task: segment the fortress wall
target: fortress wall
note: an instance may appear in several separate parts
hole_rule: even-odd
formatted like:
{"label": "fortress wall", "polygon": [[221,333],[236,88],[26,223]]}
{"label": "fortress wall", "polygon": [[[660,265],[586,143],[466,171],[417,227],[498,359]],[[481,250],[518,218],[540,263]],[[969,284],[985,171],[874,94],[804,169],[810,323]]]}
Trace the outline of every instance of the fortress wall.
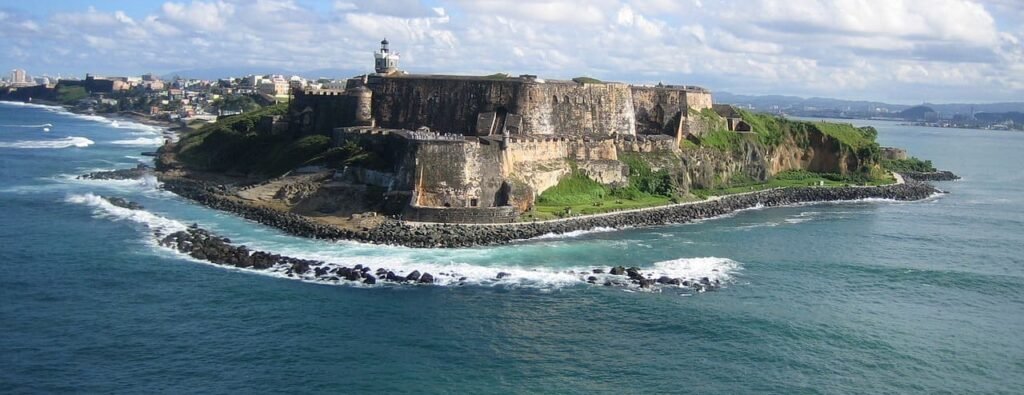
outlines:
{"label": "fortress wall", "polygon": [[679,151],[679,146],[675,139],[669,138],[649,138],[645,139],[640,138],[636,139],[619,139],[615,140],[616,149],[622,152],[652,153],[659,152]]}
{"label": "fortress wall", "polygon": [[511,113],[520,113],[515,101],[523,83],[515,79],[505,80],[493,79],[418,77],[389,77],[372,80],[368,87],[373,91],[372,110],[379,127],[415,130],[424,125],[437,132],[475,135],[477,115],[482,112],[497,111],[500,107]]}
{"label": "fortress wall", "polygon": [[329,135],[335,127],[353,125],[355,121],[355,98],[336,92],[329,92],[337,94],[310,94],[299,91],[295,93],[290,107],[295,120],[289,126],[292,132],[298,135],[307,135],[318,134]]}
{"label": "fortress wall", "polygon": [[687,103],[686,92],[682,90],[650,87],[632,87],[632,98],[635,111],[636,126],[637,134],[661,134],[675,136],[681,119],[687,116]]}
{"label": "fortress wall", "polygon": [[411,166],[407,166],[411,173],[413,187],[419,195],[411,204],[423,206],[436,206],[465,207],[469,206],[470,199],[478,198],[480,193],[478,185],[474,185],[467,173],[467,155],[465,142],[447,141],[443,142],[421,142],[414,144],[411,153]]}
{"label": "fortress wall", "polygon": [[525,83],[524,92],[520,99],[519,113],[523,118],[523,133],[541,135],[554,134],[578,136],[594,136],[629,135],[635,134],[633,103],[629,85],[614,83],[580,84],[573,82]]}
{"label": "fortress wall", "polygon": [[686,96],[686,100],[688,107],[698,111],[705,109],[711,109],[713,104],[712,95],[710,92],[687,91]]}
{"label": "fortress wall", "polygon": [[403,212],[403,220],[417,222],[452,223],[513,223],[517,215],[515,208],[510,206],[475,208],[453,207],[449,208],[445,207],[433,207],[407,206]]}
{"label": "fortress wall", "polygon": [[495,143],[468,141],[416,141],[410,159],[412,171],[414,189],[419,192],[419,200],[413,204],[428,207],[487,207],[507,205],[507,197],[503,195],[502,187],[504,179],[502,172],[502,156],[501,147]]}
{"label": "fortress wall", "polygon": [[568,145],[569,151],[569,155],[579,161],[585,161],[618,160],[615,140],[610,138],[595,141],[585,140],[571,140]]}
{"label": "fortress wall", "polygon": [[685,123],[686,118],[688,118],[688,109],[699,111],[712,108],[712,98],[711,93],[688,89],[632,86],[633,102],[636,113],[636,124],[637,134],[661,134],[676,136],[681,121]]}
{"label": "fortress wall", "polygon": [[577,163],[579,170],[592,179],[602,184],[617,187],[628,185],[629,166],[624,163],[617,160],[590,160]]}

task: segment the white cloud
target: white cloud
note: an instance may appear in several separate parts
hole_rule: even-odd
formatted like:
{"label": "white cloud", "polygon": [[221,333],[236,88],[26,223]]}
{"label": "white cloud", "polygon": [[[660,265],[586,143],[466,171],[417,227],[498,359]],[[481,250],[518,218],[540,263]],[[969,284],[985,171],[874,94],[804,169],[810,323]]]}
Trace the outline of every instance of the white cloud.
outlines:
{"label": "white cloud", "polygon": [[177,0],[157,5],[148,13],[70,9],[40,19],[13,9],[0,10],[0,49],[11,55],[0,67],[20,67],[67,72],[73,66],[78,72],[121,73],[212,67],[278,68],[297,71],[326,68],[365,71],[372,67],[371,53],[385,36],[402,55],[402,68],[415,72],[476,73],[510,72],[538,74],[547,78],[569,78],[585,74],[608,80],[697,84],[744,93],[769,93],[864,97],[901,97],[905,100],[943,100],[935,97],[909,98],[916,92],[939,92],[958,99],[992,100],[1024,98],[1024,6],[1017,0],[740,0],[705,3],[699,0],[431,0],[338,0],[327,3],[327,10],[312,10],[293,0]]}
{"label": "white cloud", "polygon": [[235,8],[233,4],[218,1],[214,2],[193,1],[189,4],[172,2],[164,3],[162,7],[163,16],[171,22],[186,25],[204,31],[219,31],[224,29],[228,22],[227,20],[234,12]]}

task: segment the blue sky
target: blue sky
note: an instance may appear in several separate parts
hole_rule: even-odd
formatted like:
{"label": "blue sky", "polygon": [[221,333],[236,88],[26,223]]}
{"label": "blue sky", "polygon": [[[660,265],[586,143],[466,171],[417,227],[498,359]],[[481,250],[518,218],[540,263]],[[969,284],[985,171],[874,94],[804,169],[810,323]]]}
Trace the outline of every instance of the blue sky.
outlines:
{"label": "blue sky", "polygon": [[838,97],[906,103],[1024,101],[1024,0],[563,0],[393,0],[389,1],[337,0],[18,1],[0,0],[0,68],[24,68],[31,74],[124,75],[194,69],[306,71],[328,69],[365,71],[372,67],[372,52],[381,38],[387,36],[402,55],[402,68],[414,72],[472,74],[501,72],[537,74],[552,79],[585,75],[626,82],[695,84],[735,93]]}

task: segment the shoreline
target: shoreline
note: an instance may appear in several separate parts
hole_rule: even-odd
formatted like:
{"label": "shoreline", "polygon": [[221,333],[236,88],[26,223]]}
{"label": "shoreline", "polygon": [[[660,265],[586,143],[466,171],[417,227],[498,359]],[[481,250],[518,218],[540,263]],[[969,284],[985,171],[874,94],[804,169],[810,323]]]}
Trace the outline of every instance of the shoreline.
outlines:
{"label": "shoreline", "polygon": [[91,113],[77,109],[76,107],[69,105],[41,100],[37,101],[29,102],[10,100],[0,100],[0,103],[7,103],[15,105],[22,105],[54,108],[58,108],[69,113],[78,115],[95,116],[117,121],[117,120],[135,122],[143,125],[156,127],[165,129],[167,131],[174,131],[182,126],[170,121],[159,120],[143,114],[131,111],[122,111],[111,113]]}
{"label": "shoreline", "polygon": [[724,196],[702,201],[543,221],[500,224],[460,224],[410,223],[389,219],[376,228],[357,230],[345,229],[319,222],[300,215],[248,204],[226,195],[229,191],[222,186],[178,177],[160,177],[162,188],[207,207],[232,213],[261,224],[272,226],[292,235],[317,239],[360,242],[372,244],[395,245],[416,248],[460,248],[509,244],[526,241],[542,236],[597,229],[620,229],[686,223],[721,216],[741,210],[759,207],[775,207],[806,203],[817,203],[871,199],[889,199],[897,201],[911,201],[922,200],[942,192],[929,184],[912,180],[902,183],[878,186],[797,187],[772,189]]}

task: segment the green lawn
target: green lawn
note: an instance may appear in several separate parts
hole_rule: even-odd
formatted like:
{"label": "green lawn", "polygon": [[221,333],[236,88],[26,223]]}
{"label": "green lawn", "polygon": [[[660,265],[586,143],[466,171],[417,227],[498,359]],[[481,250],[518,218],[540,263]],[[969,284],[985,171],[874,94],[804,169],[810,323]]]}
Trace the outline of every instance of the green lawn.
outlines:
{"label": "green lawn", "polygon": [[[564,204],[536,203],[533,211],[522,214],[522,220],[526,221],[535,220],[547,220],[570,216],[596,214],[609,212],[667,205],[673,203],[672,198],[663,196],[653,196],[649,195],[639,197],[635,199],[625,199],[607,196],[588,203]],[[685,199],[677,199],[676,202],[688,201]],[[699,200],[694,197],[688,200]]]}
{"label": "green lawn", "polygon": [[876,186],[892,184],[896,180],[889,174],[880,175],[867,182],[858,182],[851,180],[838,179],[834,176],[826,177],[819,174],[805,171],[789,171],[780,173],[773,178],[765,182],[754,182],[722,188],[710,189],[700,189],[692,190],[691,193],[697,196],[720,196],[776,188],[795,187],[818,186],[868,185]]}

